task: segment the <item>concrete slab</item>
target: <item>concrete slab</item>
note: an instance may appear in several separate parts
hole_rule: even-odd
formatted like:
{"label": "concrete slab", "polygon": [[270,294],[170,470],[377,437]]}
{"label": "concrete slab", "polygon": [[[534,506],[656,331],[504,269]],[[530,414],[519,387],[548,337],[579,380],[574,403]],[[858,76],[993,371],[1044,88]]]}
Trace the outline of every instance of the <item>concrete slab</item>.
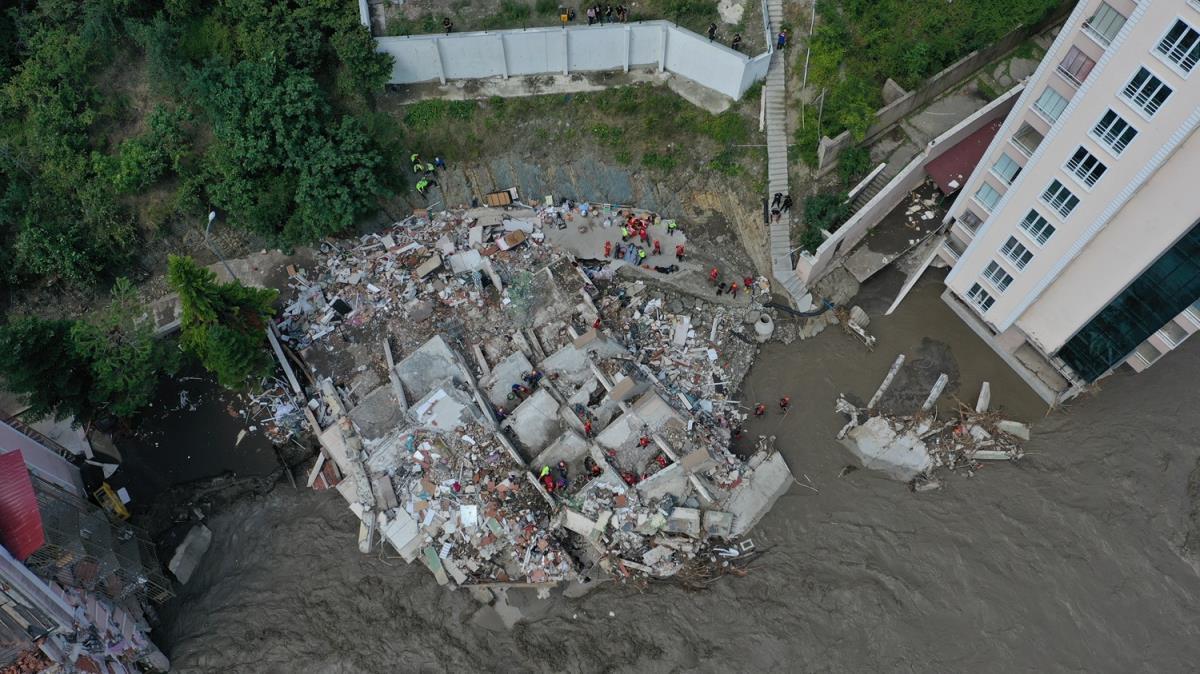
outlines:
{"label": "concrete slab", "polygon": [[667,519],[666,529],[670,532],[683,534],[695,538],[699,538],[701,531],[701,511],[693,508],[675,507],[670,513]]}
{"label": "concrete slab", "polygon": [[661,498],[669,494],[677,498],[682,498],[689,488],[690,484],[687,475],[678,464],[672,464],[636,485],[636,489],[643,499],[650,500]]}
{"label": "concrete slab", "polygon": [[596,438],[597,443],[606,448],[617,449],[637,440],[644,432],[657,433],[670,423],[682,429],[685,425],[682,417],[653,390],[644,394],[632,407],[630,413],[623,414],[606,427]]}
{"label": "concrete slab", "polygon": [[404,412],[394,394],[390,385],[385,385],[377,388],[365,396],[348,414],[364,441],[377,440],[394,431],[395,427],[406,425]]}
{"label": "concrete slab", "polygon": [[192,575],[198,567],[203,556],[211,545],[213,536],[212,531],[202,524],[197,524],[191,529],[177,548],[167,566],[169,571],[178,579],[180,583],[186,585]]}
{"label": "concrete slab", "polygon": [[708,510],[703,513],[702,529],[704,536],[710,538],[728,538],[732,532],[733,524],[733,517],[732,513],[720,511]]}
{"label": "concrete slab", "polygon": [[447,381],[444,386],[435,390],[412,406],[409,411],[409,417],[428,430],[438,432],[449,432],[468,423],[481,423],[482,416],[471,397],[455,388]]}
{"label": "concrete slab", "polygon": [[792,475],[781,454],[775,452],[755,468],[732,493],[725,506],[727,511],[734,517],[730,537],[740,537],[750,530],[773,506],[775,502],[789,490],[794,480]]}
{"label": "concrete slab", "polygon": [[584,457],[588,456],[590,443],[572,429],[567,429],[544,450],[535,457],[531,464],[535,469],[544,466],[555,466],[561,461],[566,461],[572,477],[582,470]]}
{"label": "concrete slab", "polygon": [[859,459],[865,468],[882,471],[894,479],[907,482],[930,469],[933,464],[931,456],[915,431],[895,428],[885,417],[877,416],[869,419],[859,426],[850,429],[842,441]]}
{"label": "concrete slab", "polygon": [[435,336],[423,344],[397,364],[396,368],[409,401],[418,400],[425,397],[446,379],[459,377],[461,373],[457,364],[458,356],[440,336]]}
{"label": "concrete slab", "polygon": [[558,413],[559,404],[546,389],[538,389],[517,407],[505,421],[503,427],[511,430],[523,449],[527,459],[537,456],[563,431],[563,424]]}
{"label": "concrete slab", "polygon": [[518,350],[494,365],[490,376],[480,383],[480,388],[484,390],[488,398],[495,407],[502,407],[509,410],[516,406],[516,402],[508,400],[508,396],[512,393],[512,384],[524,384],[523,376],[533,370],[533,365],[525,354]]}

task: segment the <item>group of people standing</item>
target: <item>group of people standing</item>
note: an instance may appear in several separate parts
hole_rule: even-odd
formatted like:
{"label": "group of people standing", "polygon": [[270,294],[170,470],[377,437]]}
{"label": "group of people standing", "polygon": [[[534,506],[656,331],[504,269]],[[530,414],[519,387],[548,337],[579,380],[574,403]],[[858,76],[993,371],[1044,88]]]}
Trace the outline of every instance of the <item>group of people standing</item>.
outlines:
{"label": "group of people standing", "polygon": [[771,205],[771,218],[772,222],[778,222],[782,213],[789,212],[793,204],[790,194],[786,195],[782,193],[774,193]]}
{"label": "group of people standing", "polygon": [[617,6],[596,4],[587,8],[586,13],[587,21],[589,25],[619,22],[624,23],[628,22],[628,10],[624,5],[618,4]]}

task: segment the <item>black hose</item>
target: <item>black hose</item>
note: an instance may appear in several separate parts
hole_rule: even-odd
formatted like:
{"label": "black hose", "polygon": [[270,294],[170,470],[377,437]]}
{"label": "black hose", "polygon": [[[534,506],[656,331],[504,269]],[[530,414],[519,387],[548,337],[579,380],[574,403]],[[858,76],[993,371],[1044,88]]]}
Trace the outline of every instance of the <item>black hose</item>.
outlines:
{"label": "black hose", "polygon": [[788,306],[772,301],[765,303],[764,306],[778,309],[797,317],[801,317],[805,318],[818,316],[834,308],[834,304],[827,299],[823,300],[820,308],[816,310],[805,312],[798,311]]}

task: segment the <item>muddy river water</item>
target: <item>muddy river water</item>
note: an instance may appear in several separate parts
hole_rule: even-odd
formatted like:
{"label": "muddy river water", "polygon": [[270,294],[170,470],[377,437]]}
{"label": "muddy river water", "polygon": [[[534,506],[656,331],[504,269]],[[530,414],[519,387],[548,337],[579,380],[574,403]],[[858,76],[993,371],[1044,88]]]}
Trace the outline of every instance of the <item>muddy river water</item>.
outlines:
{"label": "muddy river water", "polygon": [[[508,633],[481,629],[470,622],[477,605],[464,593],[439,589],[423,568],[357,553],[355,520],[337,494],[296,491],[283,484],[267,496],[237,504],[209,521],[217,536],[202,568],[167,611],[158,640],[183,672],[632,671],[641,672],[827,671],[832,672],[1194,671],[1200,656],[1200,577],[1193,548],[1198,540],[1200,428],[1200,342],[1186,345],[1140,376],[1112,376],[1098,394],[1051,413],[940,301],[937,278],[924,279],[893,317],[879,318],[897,286],[885,277],[858,299],[871,314],[878,345],[871,353],[836,328],[791,346],[773,343],[763,349],[743,388],[746,401],[793,396],[791,413],[770,415],[750,427],[751,434],[774,434],[800,484],[792,488],[752,533],[755,543],[768,551],[744,578],[726,578],[699,593],[668,585],[602,588],[581,599],[528,600],[527,620]],[[914,378],[931,382],[941,370],[953,375],[952,393],[973,401],[982,380],[991,381],[993,404],[1036,424],[1026,459],[1017,464],[989,465],[972,477],[951,473],[942,491],[918,494],[867,470],[837,476],[853,459],[831,437],[843,421],[832,410],[837,392],[869,396],[899,351],[917,363]]]}

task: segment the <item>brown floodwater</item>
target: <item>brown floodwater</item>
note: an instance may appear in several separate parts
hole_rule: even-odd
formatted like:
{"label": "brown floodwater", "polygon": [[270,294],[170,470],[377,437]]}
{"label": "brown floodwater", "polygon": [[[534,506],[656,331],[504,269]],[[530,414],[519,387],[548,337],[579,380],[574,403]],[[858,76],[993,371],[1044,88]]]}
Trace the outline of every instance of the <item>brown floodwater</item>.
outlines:
{"label": "brown floodwater", "polygon": [[[579,600],[514,598],[537,609],[511,632],[491,632],[470,622],[477,605],[464,593],[439,589],[423,568],[356,552],[356,521],[338,495],[279,488],[263,498],[241,502],[211,519],[215,544],[192,582],[168,610],[157,638],[184,672],[564,671],[685,672],[795,671],[832,672],[1194,671],[1200,656],[1200,575],[1187,543],[1197,541],[1200,437],[1200,342],[1183,345],[1141,376],[1112,376],[1099,394],[1045,416],[1045,406],[940,303],[938,278],[930,274],[891,318],[874,318],[870,330],[879,341],[873,353],[834,327],[809,341],[765,347],[744,385],[747,400],[793,396],[793,409],[786,417],[774,411],[750,430],[774,434],[798,481],[751,534],[766,551],[745,578],[724,578],[702,593],[668,585],[602,588]],[[941,491],[919,494],[868,470],[837,476],[854,459],[831,438],[843,421],[832,411],[837,392],[868,398],[899,351],[919,362],[907,387],[917,392],[940,371],[953,370],[958,395],[972,402],[983,379],[992,382],[994,404],[1035,423],[1027,457],[1017,464],[989,465],[972,477],[950,473]],[[884,277],[866,287],[860,301],[874,316],[890,303],[899,279]]]}

